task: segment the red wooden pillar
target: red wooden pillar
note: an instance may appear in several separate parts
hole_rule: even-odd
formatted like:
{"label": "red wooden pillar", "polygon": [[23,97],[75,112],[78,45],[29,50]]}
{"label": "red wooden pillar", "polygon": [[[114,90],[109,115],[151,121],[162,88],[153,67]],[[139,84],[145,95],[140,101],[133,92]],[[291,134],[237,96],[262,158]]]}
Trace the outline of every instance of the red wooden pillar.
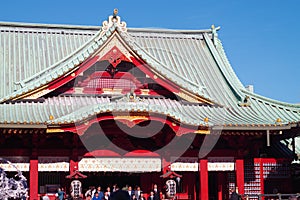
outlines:
{"label": "red wooden pillar", "polygon": [[[264,194],[264,180],[263,171],[263,167],[264,159],[262,158],[259,159],[260,173],[260,186],[261,194]],[[262,200],[264,200],[264,197],[262,197]]]}
{"label": "red wooden pillar", "polygon": [[30,191],[29,197],[30,195],[30,200],[36,200],[40,199],[38,197],[38,159],[36,158],[30,160],[30,181],[29,185]]}
{"label": "red wooden pillar", "polygon": [[223,200],[223,191],[224,189],[223,184],[225,183],[224,178],[224,174],[222,173],[218,173],[218,181],[217,179],[218,187],[218,200]]}
{"label": "red wooden pillar", "polygon": [[208,181],[208,160],[206,159],[201,159],[200,162],[200,195],[200,199],[203,200],[208,200],[209,198]]}
{"label": "red wooden pillar", "polygon": [[236,162],[236,180],[238,189],[238,193],[240,194],[244,194],[244,160],[242,159],[237,159]]}
{"label": "red wooden pillar", "polygon": [[194,191],[193,195],[194,193],[194,199],[192,200],[197,200],[197,195],[196,184],[194,184],[194,189],[193,187]]}

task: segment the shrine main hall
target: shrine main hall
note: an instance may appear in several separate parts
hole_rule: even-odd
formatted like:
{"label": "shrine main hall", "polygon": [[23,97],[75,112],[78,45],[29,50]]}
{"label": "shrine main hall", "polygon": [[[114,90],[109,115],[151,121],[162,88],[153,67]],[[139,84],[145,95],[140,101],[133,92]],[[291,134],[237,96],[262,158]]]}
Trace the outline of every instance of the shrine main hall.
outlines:
{"label": "shrine main hall", "polygon": [[0,156],[13,164],[4,163],[0,165],[9,175],[14,175],[18,168],[28,180],[30,200],[38,199],[40,195],[54,193],[58,187],[64,187],[69,190],[70,180],[65,178],[75,173],[85,175],[86,179],[81,179],[83,191],[87,190],[89,186],[101,184],[103,189],[114,184],[140,186],[145,193],[149,193],[155,182],[161,190],[164,186],[166,179],[176,177],[178,199],[216,199],[220,200],[228,198],[230,189],[237,188],[239,193],[257,199],[254,195],[275,193],[296,193],[300,178],[295,179],[293,167],[299,156],[299,143],[297,147],[300,130],[300,105],[285,103],[256,94],[251,87],[244,86],[237,76],[228,60],[219,36],[219,27],[213,27],[203,30],[177,30],[146,28],[127,28],[127,25],[116,12],[99,26],[83,26],[0,22],[0,77],[2,81],[0,88]]}

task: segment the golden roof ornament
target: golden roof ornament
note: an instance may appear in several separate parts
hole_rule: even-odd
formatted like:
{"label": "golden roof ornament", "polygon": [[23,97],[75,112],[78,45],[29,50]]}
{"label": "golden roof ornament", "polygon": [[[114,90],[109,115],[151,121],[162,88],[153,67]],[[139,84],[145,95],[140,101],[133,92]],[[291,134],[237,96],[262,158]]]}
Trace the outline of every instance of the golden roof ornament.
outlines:
{"label": "golden roof ornament", "polygon": [[277,118],[276,121],[276,123],[282,123],[282,122],[281,118]]}
{"label": "golden roof ornament", "polygon": [[113,18],[116,18],[118,13],[118,9],[116,7],[113,12]]}
{"label": "golden roof ornament", "polygon": [[249,107],[251,105],[250,101],[250,97],[247,95],[246,95],[243,101],[238,103],[239,106],[244,107]]}
{"label": "golden roof ornament", "polygon": [[113,12],[113,15],[109,16],[108,20],[103,21],[102,26],[102,30],[99,36],[100,37],[97,37],[96,41],[98,40],[108,32],[109,32],[115,29],[111,29],[112,27],[121,32],[127,32],[127,27],[126,22],[121,21],[120,15],[119,17],[118,14],[118,10],[116,7]]}
{"label": "golden roof ornament", "polygon": [[208,123],[209,122],[209,118],[207,117],[205,117],[204,120],[205,123]]}

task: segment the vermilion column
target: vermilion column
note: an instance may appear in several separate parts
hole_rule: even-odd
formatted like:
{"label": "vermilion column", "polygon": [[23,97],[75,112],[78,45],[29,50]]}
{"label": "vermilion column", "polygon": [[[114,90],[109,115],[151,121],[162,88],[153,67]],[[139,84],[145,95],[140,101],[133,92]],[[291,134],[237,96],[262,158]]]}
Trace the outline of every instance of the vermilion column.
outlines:
{"label": "vermilion column", "polygon": [[38,200],[38,159],[36,158],[30,160],[30,182],[29,186],[30,190],[30,200]]}
{"label": "vermilion column", "polygon": [[207,200],[209,199],[208,184],[208,160],[204,159],[201,159],[200,162],[200,200]]}
{"label": "vermilion column", "polygon": [[[264,159],[262,158],[259,159],[260,173],[260,185],[261,189],[260,187],[261,191],[261,194],[264,194],[264,180],[263,171],[263,167]],[[260,199],[264,200],[266,198],[263,197]]]}
{"label": "vermilion column", "polygon": [[237,159],[236,162],[236,178],[238,190],[239,195],[240,194],[244,194],[244,160],[242,159]]}
{"label": "vermilion column", "polygon": [[218,200],[223,200],[223,188],[224,190],[223,185],[225,181],[224,182],[224,177],[222,173],[218,173],[218,182],[217,180],[218,186]]}

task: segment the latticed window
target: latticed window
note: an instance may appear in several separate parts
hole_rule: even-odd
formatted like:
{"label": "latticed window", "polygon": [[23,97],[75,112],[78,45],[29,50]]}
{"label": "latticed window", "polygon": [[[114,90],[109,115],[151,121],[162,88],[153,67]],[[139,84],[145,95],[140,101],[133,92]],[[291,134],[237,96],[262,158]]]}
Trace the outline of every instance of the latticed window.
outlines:
{"label": "latticed window", "polygon": [[87,88],[96,88],[94,89],[101,88],[118,89],[127,89],[125,90],[135,89],[137,88],[135,84],[131,80],[123,79],[93,79],[88,82]]}

